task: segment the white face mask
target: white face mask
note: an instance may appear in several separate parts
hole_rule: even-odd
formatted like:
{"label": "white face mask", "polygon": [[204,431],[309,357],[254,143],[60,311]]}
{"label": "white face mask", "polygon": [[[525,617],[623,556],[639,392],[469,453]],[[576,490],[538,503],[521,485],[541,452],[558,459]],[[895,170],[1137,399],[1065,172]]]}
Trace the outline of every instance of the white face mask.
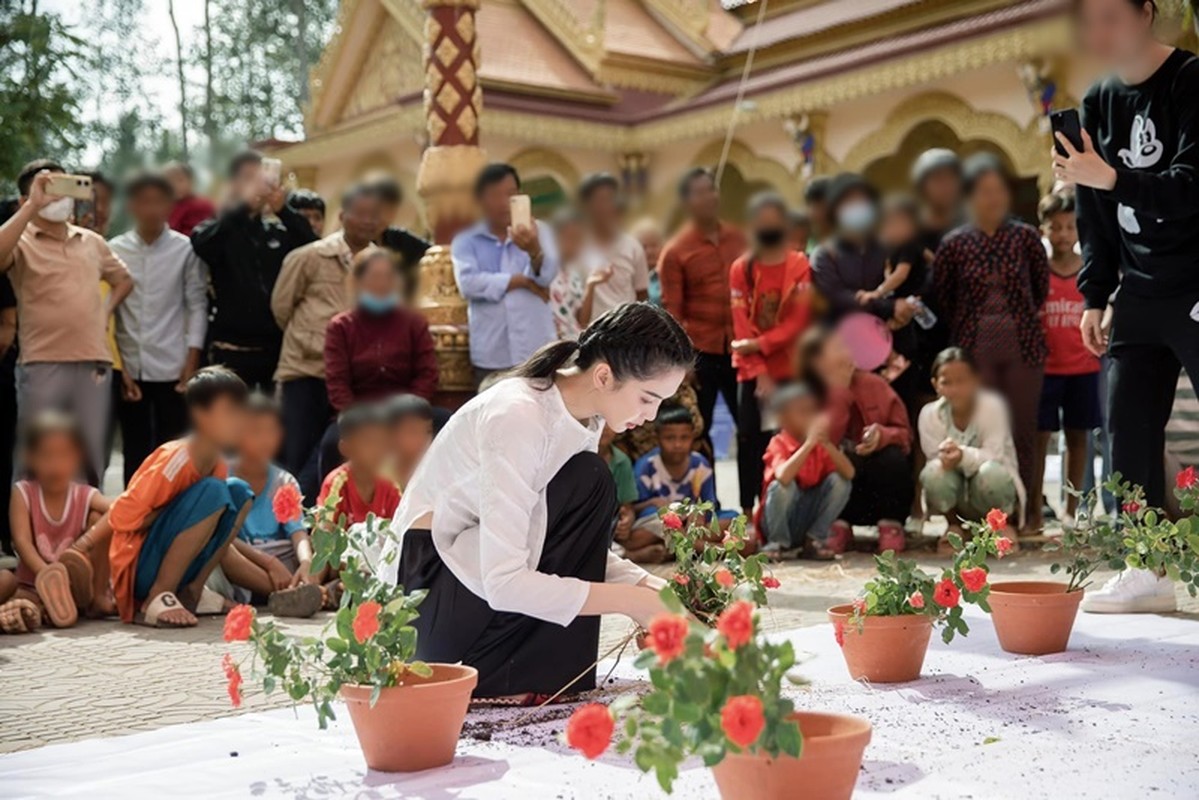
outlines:
{"label": "white face mask", "polygon": [[68,220],[73,212],[74,208],[74,201],[68,197],[63,197],[53,201],[44,207],[39,212],[39,216],[44,219],[51,222],[64,222]]}

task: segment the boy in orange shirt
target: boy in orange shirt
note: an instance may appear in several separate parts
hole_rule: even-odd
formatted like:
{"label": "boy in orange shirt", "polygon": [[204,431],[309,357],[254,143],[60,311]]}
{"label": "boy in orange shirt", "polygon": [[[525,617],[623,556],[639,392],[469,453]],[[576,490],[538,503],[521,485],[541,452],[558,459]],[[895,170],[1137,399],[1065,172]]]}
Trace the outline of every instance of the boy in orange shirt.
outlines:
{"label": "boy in orange shirt", "polygon": [[106,515],[85,536],[93,547],[111,535],[109,550],[114,591],[121,620],[156,627],[189,627],[198,624],[194,611],[220,613],[222,604],[214,592],[215,607],[202,607],[200,601],[206,579],[229,550],[253,498],[245,481],[227,478],[228,470],[221,454],[236,445],[241,434],[248,391],[241,379],[224,367],[211,367],[198,371],[187,384],[185,395],[193,430],[188,437],[163,444],[144,461]]}

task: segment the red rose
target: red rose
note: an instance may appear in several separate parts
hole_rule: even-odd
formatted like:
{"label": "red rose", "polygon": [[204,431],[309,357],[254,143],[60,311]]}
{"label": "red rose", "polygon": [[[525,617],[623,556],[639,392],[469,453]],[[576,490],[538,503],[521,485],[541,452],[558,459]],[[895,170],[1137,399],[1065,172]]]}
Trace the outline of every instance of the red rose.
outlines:
{"label": "red rose", "polygon": [[722,587],[727,589],[732,587],[736,582],[734,577],[728,569],[722,567],[716,570],[714,574],[714,577],[717,583]]}
{"label": "red rose", "polygon": [[908,600],[910,606],[915,609],[922,609],[925,605],[925,600],[923,595],[921,592],[917,591],[910,596]]}
{"label": "red rose", "polygon": [[231,609],[227,614],[224,624],[223,637],[226,642],[241,641],[247,641],[251,633],[251,627],[254,617],[254,610],[250,605],[240,604]]}
{"label": "red rose", "polygon": [[681,655],[685,648],[685,642],[689,629],[688,621],[683,616],[668,614],[663,614],[654,618],[650,623],[647,644],[657,655],[660,664],[665,664]]}
{"label": "red rose", "polygon": [[960,571],[960,575],[963,586],[969,591],[973,593],[978,592],[986,586],[987,580],[987,571],[980,567],[965,568]]}
{"label": "red rose", "polygon": [[728,608],[719,617],[717,623],[717,629],[724,637],[729,648],[735,650],[748,643],[752,639],[754,630],[753,605],[746,601],[739,601]]}
{"label": "red rose", "polygon": [[364,643],[376,634],[380,626],[378,616],[383,607],[376,601],[367,601],[359,606],[356,611],[352,626],[355,639],[360,643]]}
{"label": "red rose", "polygon": [[742,748],[747,748],[757,740],[765,725],[765,720],[761,699],[751,695],[742,695],[729,698],[721,712],[721,727],[730,741]]}
{"label": "red rose", "polygon": [[690,582],[690,577],[687,575],[682,573],[678,573],[673,576],[674,582],[679,585],[684,586],[688,585]]}
{"label": "red rose", "polygon": [[955,607],[959,604],[960,596],[960,591],[950,578],[944,578],[935,585],[934,594],[934,603],[945,608],[951,608]]}
{"label": "red rose", "polygon": [[1196,486],[1199,481],[1199,477],[1196,473],[1196,468],[1193,466],[1189,466],[1177,473],[1176,480],[1176,486],[1180,489],[1190,489]]}
{"label": "red rose", "polygon": [[242,682],[242,677],[238,666],[234,663],[231,655],[227,652],[222,659],[222,667],[225,673],[227,681],[227,690],[232,706],[236,708],[241,706],[242,698],[240,689]]}
{"label": "red rose", "polygon": [[1131,515],[1135,515],[1140,511],[1141,507],[1139,503],[1135,501],[1129,501],[1123,504],[1123,511]]}
{"label": "red rose", "polygon": [[852,603],[852,607],[855,614],[859,616],[864,616],[867,612],[867,604],[865,598],[857,598]]}
{"label": "red rose", "polygon": [[565,731],[566,742],[569,746],[580,751],[587,759],[594,759],[604,753],[610,744],[614,729],[614,720],[608,708],[598,703],[589,703],[578,708],[569,719]]}
{"label": "red rose", "polygon": [[285,483],[276,491],[272,501],[272,508],[277,522],[284,524],[299,520],[302,515],[302,497],[298,488],[294,483]]}
{"label": "red rose", "polygon": [[844,647],[844,621],[838,620],[834,626],[834,634],[836,642],[839,646]]}
{"label": "red rose", "polygon": [[990,510],[986,516],[986,522],[992,531],[997,532],[1006,528],[1008,519],[1006,513],[998,508]]}
{"label": "red rose", "polygon": [[1001,558],[1010,553],[1014,546],[1014,542],[1009,537],[998,537],[996,540],[997,556]]}
{"label": "red rose", "polygon": [[775,589],[780,587],[780,581],[776,578],[772,576],[767,576],[762,579],[763,586],[770,589]]}
{"label": "red rose", "polygon": [[681,530],[683,526],[682,518],[676,512],[668,512],[662,516],[663,527],[672,530]]}

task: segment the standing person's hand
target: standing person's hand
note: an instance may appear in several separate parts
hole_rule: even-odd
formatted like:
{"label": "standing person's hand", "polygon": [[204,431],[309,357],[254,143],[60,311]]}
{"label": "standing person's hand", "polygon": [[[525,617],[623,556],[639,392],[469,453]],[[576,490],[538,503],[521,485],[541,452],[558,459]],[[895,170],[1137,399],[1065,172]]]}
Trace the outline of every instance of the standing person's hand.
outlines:
{"label": "standing person's hand", "polygon": [[509,228],[509,237],[514,244],[529,255],[531,259],[537,259],[541,254],[541,247],[536,224],[529,226],[520,225]]}
{"label": "standing person's hand", "polygon": [[917,306],[912,302],[905,298],[899,298],[894,301],[893,319],[898,323],[900,327],[907,325],[913,318],[917,311]]}
{"label": "standing person's hand", "polygon": [[759,400],[766,400],[774,393],[776,386],[775,382],[770,375],[764,373],[756,378],[754,391],[755,397]]}
{"label": "standing person's hand", "polygon": [[608,282],[613,277],[613,269],[610,265],[593,270],[587,277],[585,285],[592,286],[597,286]]}
{"label": "standing person's hand", "polygon": [[855,447],[855,451],[858,455],[865,456],[871,455],[878,450],[881,444],[882,432],[881,427],[877,424],[870,424],[864,429],[860,443]]}
{"label": "standing person's hand", "polygon": [[141,401],[143,396],[140,387],[134,378],[126,371],[122,371],[121,376],[122,383],[121,388],[121,398],[127,402],[134,403]]}
{"label": "standing person's hand", "polygon": [[730,346],[733,351],[739,355],[749,355],[756,354],[761,352],[761,348],[757,339],[753,338],[733,340]]}
{"label": "standing person's hand", "polygon": [[47,170],[41,170],[34,177],[31,183],[27,202],[36,210],[40,210],[60,198],[58,195],[50,194],[48,190],[49,184],[54,174]]}
{"label": "standing person's hand", "polygon": [[[1081,318],[1080,328],[1084,345],[1089,352],[1098,357],[1103,356],[1108,348],[1108,334],[1104,325],[1105,311],[1100,309],[1086,309]],[[1110,318],[1107,323],[1110,325]]]}
{"label": "standing person's hand", "polygon": [[1052,151],[1054,175],[1056,179],[1081,186],[1108,191],[1114,188],[1117,180],[1117,173],[1096,151],[1089,133],[1085,129],[1081,131],[1083,147],[1081,151],[1075,148],[1066,136],[1061,132],[1055,134],[1057,140],[1067,152],[1063,157],[1054,147]]}

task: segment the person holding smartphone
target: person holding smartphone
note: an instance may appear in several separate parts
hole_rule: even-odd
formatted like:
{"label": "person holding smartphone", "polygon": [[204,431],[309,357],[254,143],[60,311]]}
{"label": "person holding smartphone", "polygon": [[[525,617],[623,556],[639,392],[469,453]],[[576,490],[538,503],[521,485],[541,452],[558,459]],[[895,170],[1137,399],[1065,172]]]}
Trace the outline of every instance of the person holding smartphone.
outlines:
{"label": "person holding smartphone", "polygon": [[[1055,176],[1077,186],[1079,232],[1084,257],[1078,285],[1087,306],[1080,323],[1085,346],[1097,356],[1107,349],[1112,362],[1109,417],[1113,467],[1124,479],[1145,487],[1148,505],[1161,507],[1165,501],[1164,435],[1181,366],[1199,376],[1199,105],[1199,60],[1192,53],[1158,42],[1153,33],[1157,4],[1151,0],[1076,0],[1075,9],[1083,49],[1112,70],[1088,91],[1082,103],[1080,143],[1060,133],[1052,156]],[[1116,582],[1086,596],[1084,611],[1173,611],[1177,606],[1170,580],[1142,570],[1124,570]],[[1111,331],[1103,329],[1103,314],[1114,293]]]}

